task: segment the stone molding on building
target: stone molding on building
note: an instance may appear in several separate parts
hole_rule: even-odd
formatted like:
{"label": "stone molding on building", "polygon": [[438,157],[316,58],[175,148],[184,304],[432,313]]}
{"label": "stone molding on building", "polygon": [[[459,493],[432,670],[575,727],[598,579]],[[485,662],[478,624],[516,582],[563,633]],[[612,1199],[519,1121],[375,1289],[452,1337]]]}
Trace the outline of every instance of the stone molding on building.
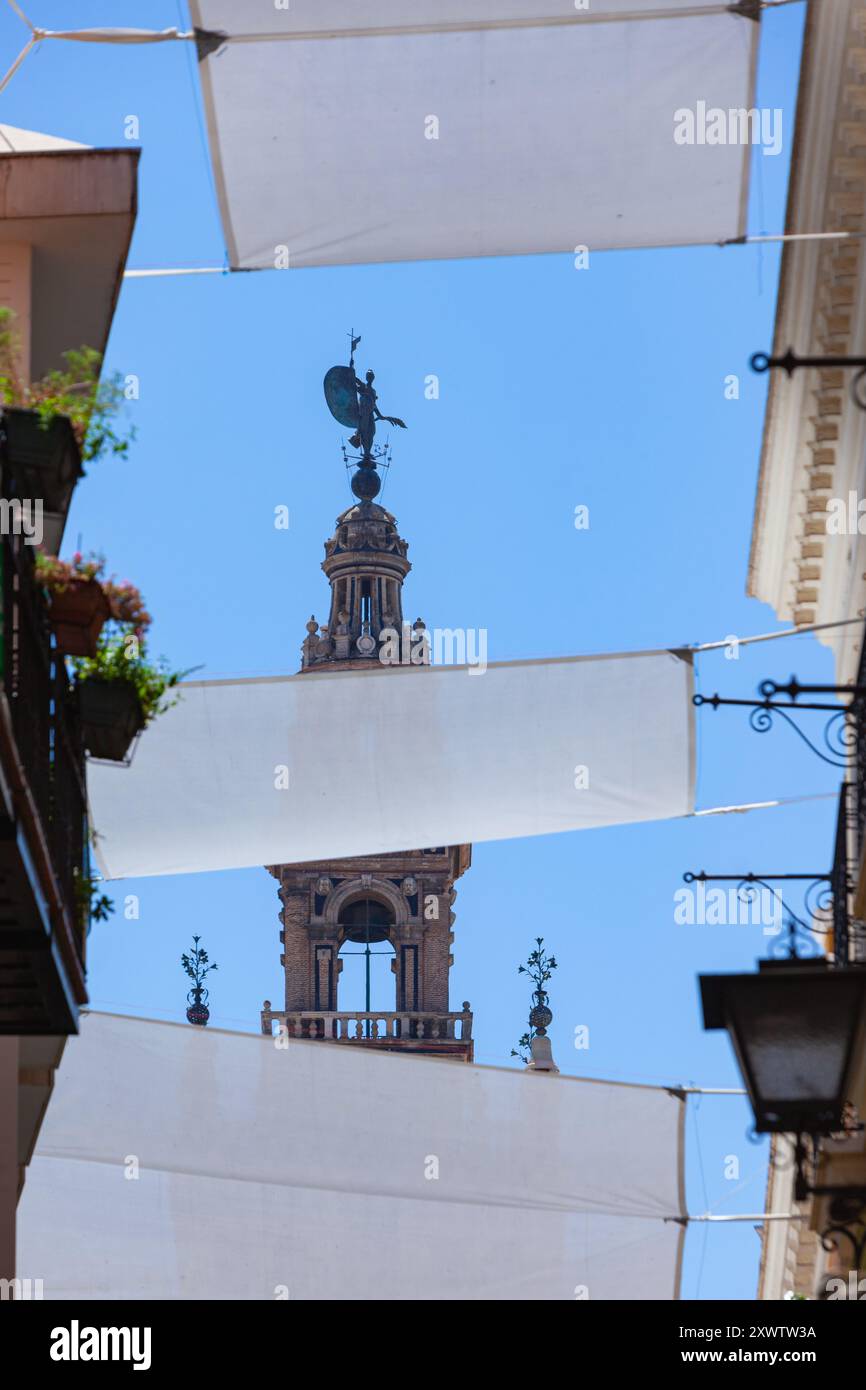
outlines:
{"label": "stone molding on building", "polygon": [[[791,347],[800,355],[862,355],[866,331],[866,286],[861,235],[866,224],[866,0],[842,0],[829,6],[808,7],[785,233],[851,232],[851,239],[788,241],[783,250],[773,350],[779,355]],[[771,373],[746,592],[770,604],[781,619],[802,627],[866,615],[866,536],[832,534],[826,526],[830,499],[866,498],[866,415],[850,398],[851,373],[833,368]],[[817,634],[836,654],[839,680],[849,680],[857,669],[861,637],[841,629]]]}

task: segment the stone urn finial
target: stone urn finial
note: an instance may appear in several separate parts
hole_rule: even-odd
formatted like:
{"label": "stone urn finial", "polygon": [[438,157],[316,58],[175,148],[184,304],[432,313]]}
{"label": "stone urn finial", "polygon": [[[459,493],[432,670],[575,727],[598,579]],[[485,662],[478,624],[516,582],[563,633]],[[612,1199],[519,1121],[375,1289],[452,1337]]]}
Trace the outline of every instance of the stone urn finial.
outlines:
{"label": "stone urn finial", "polygon": [[551,1044],[546,1032],[553,1019],[546,986],[558,964],[553,956],[548,956],[543,946],[543,938],[536,938],[536,949],[531,952],[526,962],[518,967],[518,973],[528,975],[535,987],[532,992],[533,1003],[528,1016],[529,1030],[520,1037],[517,1050],[513,1049],[511,1055],[521,1057],[529,1070],[559,1073],[558,1068],[553,1060]]}
{"label": "stone urn finial", "polygon": [[195,1026],[207,1026],[210,1014],[208,1004],[209,992],[203,983],[209,972],[218,968],[216,963],[210,963],[206,950],[199,947],[200,937],[194,934],[192,952],[182,954],[181,962],[186,973],[193,982],[193,987],[187,992],[188,1006],[186,1012],[187,1020]]}

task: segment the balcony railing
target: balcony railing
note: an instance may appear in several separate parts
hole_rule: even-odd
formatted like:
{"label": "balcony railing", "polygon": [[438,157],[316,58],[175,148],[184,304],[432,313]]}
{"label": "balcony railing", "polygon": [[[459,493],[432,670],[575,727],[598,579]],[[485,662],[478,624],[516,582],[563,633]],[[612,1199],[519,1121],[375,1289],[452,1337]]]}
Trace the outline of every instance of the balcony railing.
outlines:
{"label": "balcony railing", "polygon": [[3,679],[19,756],[39,812],[51,853],[52,863],[64,900],[69,904],[78,934],[76,945],[83,960],[84,947],[82,913],[77,908],[81,891],[75,880],[87,871],[88,849],[84,756],[79,719],[63,658],[52,649],[46,605],[34,574],[33,549],[14,537],[3,537],[4,610]]}
{"label": "balcony railing", "polygon": [[55,679],[46,610],[34,580],[32,550],[17,537],[5,536],[2,543],[3,582],[3,649],[2,676],[18,753],[44,827],[48,825],[52,780],[52,716]]}
{"label": "balcony railing", "polygon": [[262,1012],[262,1033],[272,1035],[274,1022],[278,1023],[281,1032],[290,1038],[309,1040],[321,1039],[340,1042],[381,1044],[391,1042],[420,1046],[431,1046],[470,1042],[472,1034],[472,1013],[468,1009],[459,1013],[357,1011],[341,1012],[307,1011],[290,1012],[272,1011],[267,1000]]}
{"label": "balcony railing", "polygon": [[854,936],[850,929],[851,919],[851,897],[854,886],[854,866],[852,862],[852,850],[858,836],[858,802],[856,785],[846,782],[841,785],[837,815],[833,863],[831,871],[833,955],[837,964],[847,964],[851,958]]}
{"label": "balcony railing", "polygon": [[[17,781],[15,822],[7,830],[6,843],[23,846],[18,853],[28,860],[21,880],[40,884],[36,894],[43,898],[51,919],[77,959],[68,977],[45,986],[55,998],[82,998],[86,927],[86,886],[82,878],[88,874],[88,844],[84,760],[79,721],[63,658],[53,648],[45,600],[35,578],[34,549],[19,536],[5,535],[0,542],[3,611],[0,678],[8,712],[6,718],[10,736],[13,781]],[[46,984],[45,939],[33,942],[35,974]],[[52,939],[50,957],[59,971],[63,952]],[[52,1031],[52,1007],[47,1006],[44,1032]],[[20,949],[26,950],[23,915],[18,937]],[[78,976],[78,986],[72,987],[69,979]],[[7,1022],[12,1023],[12,999]]]}
{"label": "balcony railing", "polygon": [[[854,733],[853,750],[855,767],[851,792],[856,844],[856,861],[861,863],[866,837],[866,711],[863,700],[857,699],[852,704],[852,711],[854,715]],[[863,640],[860,661],[856,681],[858,689],[866,688],[866,640]]]}

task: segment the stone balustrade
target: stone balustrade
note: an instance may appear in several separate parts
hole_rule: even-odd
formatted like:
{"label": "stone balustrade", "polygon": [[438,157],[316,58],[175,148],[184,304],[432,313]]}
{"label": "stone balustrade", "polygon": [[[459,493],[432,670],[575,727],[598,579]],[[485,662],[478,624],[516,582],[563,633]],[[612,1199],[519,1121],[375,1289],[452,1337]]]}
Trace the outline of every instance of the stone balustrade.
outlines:
{"label": "stone balustrade", "polygon": [[389,1042],[426,1048],[458,1042],[469,1043],[472,1035],[472,1013],[467,1004],[462,1012],[454,1013],[359,1011],[342,1012],[310,1011],[289,1012],[273,1010],[266,999],[261,1016],[262,1033],[273,1036],[273,1023],[277,1022],[280,1032],[291,1038],[309,1040],[322,1039],[341,1042],[382,1044]]}

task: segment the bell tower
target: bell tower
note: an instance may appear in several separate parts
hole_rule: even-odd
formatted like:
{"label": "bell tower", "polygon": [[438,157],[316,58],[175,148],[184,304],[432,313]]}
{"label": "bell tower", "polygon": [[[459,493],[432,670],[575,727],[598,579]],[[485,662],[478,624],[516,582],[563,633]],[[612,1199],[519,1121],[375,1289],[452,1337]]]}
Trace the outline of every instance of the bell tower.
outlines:
{"label": "bell tower", "polygon": [[[473,1060],[472,1016],[468,1002],[452,1012],[448,993],[457,880],[471,864],[471,845],[433,847],[361,857],[268,866],[279,886],[281,961],[285,978],[284,1008],[276,1008],[266,999],[261,1016],[262,1031],[270,1036],[277,1029],[286,1036]],[[351,485],[357,501],[337,518],[334,535],[326,542],[322,567],[332,589],[328,621],[321,626],[311,617],[302,646],[301,674],[315,680],[317,672],[346,673],[360,669],[388,670],[379,660],[382,643],[398,637],[407,662],[428,664],[429,650],[424,624],[419,618],[411,628],[403,619],[402,585],[411,568],[394,516],[374,501],[381,485],[376,466],[384,456],[372,446],[376,418],[403,426],[401,422],[379,414],[369,372],[366,386],[355,378],[353,356],[349,368],[332,368],[325,378],[325,395],[334,416],[356,430],[349,444],[363,447]],[[347,957],[361,956],[363,993],[364,1009],[340,1009],[340,978]],[[391,955],[388,1007],[374,1007],[370,985],[376,956]]]}
{"label": "bell tower", "polygon": [[[407,558],[408,544],[399,536],[394,516],[370,499],[350,507],[337,518],[335,533],[325,544],[325,558],[321,565],[330,583],[331,597],[328,621],[319,628],[314,617],[310,619],[302,649],[302,671],[357,665],[379,668],[380,633],[387,629],[403,635],[402,585],[412,566]],[[424,629],[419,619],[415,629]]]}

